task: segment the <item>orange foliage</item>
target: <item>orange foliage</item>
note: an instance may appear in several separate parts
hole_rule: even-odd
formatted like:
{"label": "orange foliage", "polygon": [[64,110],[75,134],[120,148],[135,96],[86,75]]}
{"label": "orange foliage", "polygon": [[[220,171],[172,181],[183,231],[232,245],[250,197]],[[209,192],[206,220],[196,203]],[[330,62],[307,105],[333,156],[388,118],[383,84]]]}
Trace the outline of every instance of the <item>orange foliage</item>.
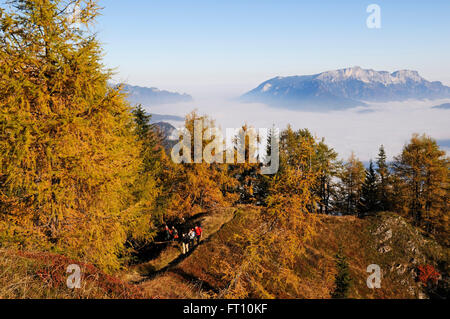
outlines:
{"label": "orange foliage", "polygon": [[430,283],[436,284],[438,281],[440,277],[440,273],[431,265],[422,265],[418,267],[419,273],[419,281],[424,284],[425,287]]}

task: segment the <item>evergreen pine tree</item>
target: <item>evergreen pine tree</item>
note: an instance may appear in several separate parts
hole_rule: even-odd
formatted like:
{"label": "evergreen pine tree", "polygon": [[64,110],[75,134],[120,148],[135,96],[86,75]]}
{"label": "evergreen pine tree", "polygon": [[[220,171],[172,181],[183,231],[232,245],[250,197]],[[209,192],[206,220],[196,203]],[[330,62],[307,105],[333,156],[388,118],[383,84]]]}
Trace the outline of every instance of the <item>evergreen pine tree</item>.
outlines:
{"label": "evergreen pine tree", "polygon": [[135,131],[141,151],[141,157],[142,161],[137,174],[136,181],[132,188],[136,203],[133,208],[136,213],[136,217],[133,224],[133,231],[129,239],[133,241],[133,246],[148,244],[156,234],[158,225],[157,201],[162,192],[162,185],[163,163],[165,158],[164,150],[161,144],[161,136],[151,124],[151,115],[147,114],[140,104],[133,109],[132,113],[136,124]]}
{"label": "evergreen pine tree", "polygon": [[391,185],[389,167],[387,163],[387,158],[384,147],[385,146],[381,145],[378,156],[377,161],[377,172],[379,176],[378,194],[378,198],[380,206],[380,211],[389,211],[391,208],[391,191],[390,189]]}
{"label": "evergreen pine tree", "polygon": [[151,119],[151,115],[146,113],[141,104],[139,104],[134,108],[132,112],[134,117],[134,121],[136,122],[136,134],[138,135],[139,139],[143,140],[147,138],[151,131],[152,127],[150,123]]}
{"label": "evergreen pine tree", "polygon": [[343,299],[348,298],[349,291],[352,281],[349,270],[349,266],[346,257],[341,248],[336,256],[335,255],[336,261],[337,273],[335,277],[335,288],[331,295],[335,299]]}
{"label": "evergreen pine tree", "polygon": [[373,167],[373,163],[371,159],[369,167],[366,171],[366,176],[363,186],[362,184],[361,198],[359,204],[359,211],[361,217],[367,214],[376,212],[379,208],[378,193],[378,181],[377,175]]}

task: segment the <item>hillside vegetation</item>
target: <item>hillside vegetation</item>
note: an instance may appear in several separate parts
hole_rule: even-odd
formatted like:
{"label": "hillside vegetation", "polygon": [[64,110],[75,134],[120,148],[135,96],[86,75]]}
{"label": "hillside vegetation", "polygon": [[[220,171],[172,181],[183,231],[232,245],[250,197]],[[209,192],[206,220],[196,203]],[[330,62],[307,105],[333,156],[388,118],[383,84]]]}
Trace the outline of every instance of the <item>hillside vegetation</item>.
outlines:
{"label": "hillside vegetation", "polygon": [[[290,289],[277,290],[277,283],[268,278],[266,282],[248,283],[248,297],[253,298],[269,297],[284,298],[330,298],[333,290],[336,271],[335,256],[341,247],[349,263],[352,281],[349,298],[428,298],[427,289],[418,279],[418,267],[424,265],[432,265],[442,273],[448,274],[448,249],[444,249],[432,239],[427,237],[419,230],[408,223],[400,216],[390,213],[385,213],[378,216],[361,219],[350,216],[345,217],[321,216],[318,234],[307,246],[306,255],[296,261],[294,268],[295,278]],[[237,234],[242,232],[244,228],[255,227],[255,209],[240,209],[232,221],[227,224],[217,233],[204,243],[190,256],[162,275],[163,280],[174,283],[173,289],[162,289],[164,297],[177,297],[179,286],[189,282],[197,287],[196,291],[198,295],[218,298],[226,296],[231,281],[223,271],[226,264],[238,270],[245,261],[244,248],[235,239]],[[381,289],[368,289],[366,281],[368,276],[367,267],[372,264],[380,265],[382,272],[382,280]],[[252,285],[263,285],[271,296],[261,296],[251,291]],[[157,277],[143,285],[148,287],[157,284],[161,277]],[[267,271],[275,273],[277,269],[277,258],[274,258],[272,268]],[[440,282],[445,286],[448,282],[447,275]],[[240,273],[239,276],[246,277],[247,273]]]}
{"label": "hillside vegetation", "polygon": [[[121,279],[104,274],[91,265],[81,264],[84,272],[82,289],[69,290],[66,285],[66,269],[68,264],[79,263],[63,256],[0,250],[0,298],[220,298],[229,297],[228,290],[234,278],[230,278],[225,271],[227,265],[242,270],[242,264],[246,262],[245,245],[236,240],[236,234],[242,233],[244,228],[256,227],[259,208],[246,206],[207,214],[195,219],[204,223],[205,235],[203,242],[187,257],[182,256],[177,244],[169,244],[150,260],[133,266],[122,272]],[[349,292],[349,298],[415,298],[446,297],[448,293],[448,249],[444,249],[431,238],[427,238],[420,230],[412,226],[401,217],[392,213],[384,213],[377,216],[361,219],[350,216],[345,217],[321,216],[318,226],[319,232],[307,245],[306,254],[295,262],[289,289],[278,290],[279,284],[268,279],[250,283],[246,286],[249,298],[271,297],[276,298],[330,298],[335,285],[336,265],[335,256],[340,249],[347,258],[352,281]],[[441,273],[438,287],[431,291],[419,280],[419,266],[431,265]],[[381,289],[368,289],[366,282],[368,276],[367,267],[372,264],[380,265],[382,272]],[[261,296],[251,288],[261,284],[270,295]],[[273,261],[271,272],[277,272],[278,256]],[[242,272],[237,274],[245,279],[249,274]]]}
{"label": "hillside vegetation", "polygon": [[[115,299],[144,298],[148,297],[142,289],[138,286],[130,285],[113,276],[107,275],[92,265],[73,260],[64,256],[55,254],[31,252],[21,252],[13,250],[0,249],[0,299],[75,299],[79,298],[84,299]],[[66,271],[69,265],[79,265],[82,273],[81,288],[77,289],[69,289],[67,285],[67,279],[69,275]]]}
{"label": "hillside vegetation", "polygon": [[[0,298],[205,298],[373,298],[442,297],[447,295],[447,250],[450,245],[450,224],[448,211],[450,159],[433,137],[415,134],[394,159],[381,145],[377,158],[367,168],[354,152],[347,160],[342,160],[334,149],[305,128],[270,129],[265,136],[249,124],[243,124],[228,144],[212,117],[194,111],[186,115],[182,132],[172,148],[141,105],[129,105],[123,86],[111,87],[112,71],[104,68],[102,46],[92,26],[101,12],[97,0],[12,0],[0,7],[0,252]],[[198,222],[204,226],[204,242],[183,257],[173,239],[186,236]],[[82,289],[67,291],[67,265],[78,264],[84,277]],[[383,272],[382,289],[367,290],[367,265],[378,264]],[[78,14],[68,11],[72,5],[77,7]],[[393,210],[397,215],[379,213]]]}

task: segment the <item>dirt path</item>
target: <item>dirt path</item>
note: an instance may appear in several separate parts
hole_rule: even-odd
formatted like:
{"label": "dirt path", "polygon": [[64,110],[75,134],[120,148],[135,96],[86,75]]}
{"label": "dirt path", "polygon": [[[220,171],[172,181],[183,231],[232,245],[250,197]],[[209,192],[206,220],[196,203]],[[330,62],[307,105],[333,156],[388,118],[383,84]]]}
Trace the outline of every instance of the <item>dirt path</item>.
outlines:
{"label": "dirt path", "polygon": [[[140,285],[147,291],[158,298],[203,298],[208,297],[208,291],[212,291],[212,287],[207,287],[207,285],[196,278],[189,278],[177,267],[181,262],[190,257],[197,248],[197,246],[184,256],[181,252],[180,245],[175,242],[170,242],[162,249],[160,254],[154,258],[143,263],[130,267],[129,271],[124,275],[124,279],[128,282]],[[226,208],[215,210],[207,213],[199,214],[188,223],[193,224],[201,223],[203,230],[203,235],[201,245],[207,242],[209,238],[221,229],[221,227],[233,219],[237,210],[236,208]]]}

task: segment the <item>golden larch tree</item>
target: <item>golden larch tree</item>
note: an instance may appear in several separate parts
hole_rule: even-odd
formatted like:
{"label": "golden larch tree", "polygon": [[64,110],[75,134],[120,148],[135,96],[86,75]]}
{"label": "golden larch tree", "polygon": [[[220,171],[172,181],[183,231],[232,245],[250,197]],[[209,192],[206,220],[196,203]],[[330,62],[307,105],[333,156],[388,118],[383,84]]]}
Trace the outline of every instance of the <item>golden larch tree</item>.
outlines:
{"label": "golden larch tree", "polygon": [[[122,253],[130,224],[135,217],[129,208],[134,199],[130,190],[140,164],[139,151],[130,110],[121,91],[108,85],[111,74],[101,63],[102,50],[95,36],[89,29],[100,11],[95,1],[29,0],[14,0],[1,10],[0,25],[0,196],[0,240],[26,248],[48,249],[91,261],[105,269],[119,268],[118,255]],[[72,16],[72,11],[77,11],[77,17]],[[79,10],[72,10],[75,5]]]}

